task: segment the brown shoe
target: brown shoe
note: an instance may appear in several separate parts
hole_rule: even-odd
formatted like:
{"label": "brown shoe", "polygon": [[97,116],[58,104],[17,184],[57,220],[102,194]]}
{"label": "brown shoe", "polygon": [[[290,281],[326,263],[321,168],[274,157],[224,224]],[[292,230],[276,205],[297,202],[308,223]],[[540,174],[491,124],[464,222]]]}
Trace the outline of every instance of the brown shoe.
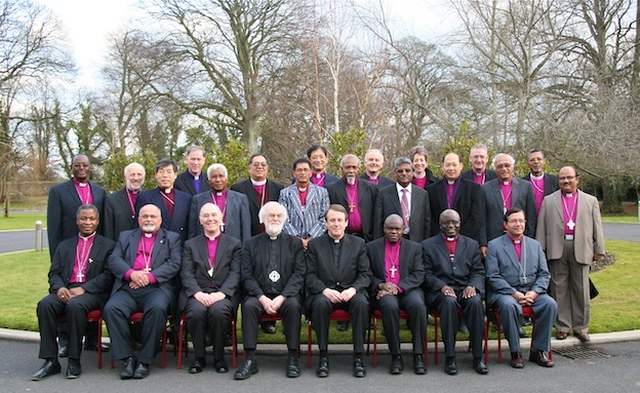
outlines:
{"label": "brown shoe", "polygon": [[580,333],[576,334],[576,336],[582,343],[590,341],[590,338],[587,333]]}
{"label": "brown shoe", "polygon": [[550,360],[545,351],[542,351],[536,350],[530,353],[529,361],[534,362],[541,366],[546,367],[553,367],[554,363]]}
{"label": "brown shoe", "polygon": [[567,338],[568,334],[569,333],[565,332],[558,331],[556,335],[556,339],[559,340],[565,340]]}
{"label": "brown shoe", "polygon": [[516,368],[524,368],[524,364],[521,352],[512,352],[511,355],[511,361],[510,363],[511,367]]}

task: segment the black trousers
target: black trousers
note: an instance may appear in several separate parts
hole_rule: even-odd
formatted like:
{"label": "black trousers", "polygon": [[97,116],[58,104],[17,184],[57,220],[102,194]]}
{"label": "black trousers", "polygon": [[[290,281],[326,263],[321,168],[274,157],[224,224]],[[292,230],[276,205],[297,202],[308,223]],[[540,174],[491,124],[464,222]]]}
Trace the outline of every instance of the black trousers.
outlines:
{"label": "black trousers", "polygon": [[409,328],[412,333],[413,354],[423,354],[424,342],[424,338],[427,325],[427,314],[423,291],[419,288],[408,292],[399,294],[396,296],[388,295],[383,297],[377,301],[377,306],[382,314],[384,332],[389,344],[389,349],[392,355],[401,355],[399,334],[400,328],[400,310],[404,310],[409,315],[408,324]]}
{"label": "black trousers", "polygon": [[[288,350],[295,350],[299,347],[300,341],[300,334],[302,307],[302,296],[288,297],[280,308],[279,312],[283,318],[284,333]],[[242,306],[242,327],[244,348],[249,349],[256,349],[258,332],[258,320],[264,314],[264,310],[258,298],[251,296],[246,296],[243,301]]]}
{"label": "black trousers", "polygon": [[194,347],[194,352],[196,357],[205,357],[205,336],[208,331],[213,342],[214,360],[222,360],[224,357],[224,342],[230,326],[230,316],[235,311],[231,299],[223,299],[215,303],[208,308],[193,297],[188,299],[184,311],[187,318],[187,327],[191,335]]}

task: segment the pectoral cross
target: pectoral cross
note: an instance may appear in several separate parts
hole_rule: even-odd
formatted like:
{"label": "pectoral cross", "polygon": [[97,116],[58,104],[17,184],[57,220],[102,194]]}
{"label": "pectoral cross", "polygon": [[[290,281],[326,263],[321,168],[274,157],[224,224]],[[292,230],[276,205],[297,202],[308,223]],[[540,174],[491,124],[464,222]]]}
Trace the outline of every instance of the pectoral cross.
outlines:
{"label": "pectoral cross", "polygon": [[349,206],[349,212],[352,213],[353,213],[356,206],[352,204],[347,205]]}
{"label": "pectoral cross", "polygon": [[395,278],[395,273],[396,273],[398,269],[397,268],[392,266],[389,270],[390,270],[391,276],[391,278]]}
{"label": "pectoral cross", "polygon": [[572,231],[573,231],[576,225],[571,218],[567,223],[567,227]]}
{"label": "pectoral cross", "polygon": [[77,282],[81,282],[85,281],[83,279],[85,275],[80,271],[79,271],[76,276]]}
{"label": "pectoral cross", "polygon": [[222,222],[220,224],[220,231],[223,232],[225,231],[225,224],[226,223]]}
{"label": "pectoral cross", "polygon": [[143,270],[143,272],[148,273],[150,273],[152,269],[149,267],[145,267]]}

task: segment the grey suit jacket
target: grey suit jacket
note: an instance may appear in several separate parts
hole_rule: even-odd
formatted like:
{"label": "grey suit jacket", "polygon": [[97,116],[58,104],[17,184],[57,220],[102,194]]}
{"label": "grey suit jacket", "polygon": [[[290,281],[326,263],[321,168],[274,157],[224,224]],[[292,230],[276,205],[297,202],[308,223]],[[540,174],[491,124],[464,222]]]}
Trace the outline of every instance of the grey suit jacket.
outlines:
{"label": "grey suit jacket", "polygon": [[[251,237],[251,224],[248,201],[245,195],[235,191],[227,190],[226,202],[226,206],[221,208],[225,216],[224,221],[225,222],[224,233],[237,239],[243,242]],[[200,210],[204,204],[211,202],[212,191],[209,191],[198,194],[192,198],[189,214],[189,224],[188,237],[189,239],[204,233],[202,225],[200,224],[199,217]]]}
{"label": "grey suit jacket", "polygon": [[[591,265],[594,253],[601,254],[605,253],[604,237],[598,200],[590,195],[578,190],[577,194],[578,200],[574,241],[574,250],[576,261],[581,264]],[[558,190],[545,198],[540,211],[536,236],[546,254],[548,260],[556,260],[562,257],[564,249],[564,231],[563,208],[561,198],[562,191]]]}
{"label": "grey suit jacket", "polygon": [[[424,280],[424,276],[425,272],[422,257],[422,252],[420,244],[406,239],[401,239],[399,267],[400,279],[397,286],[403,289],[405,293],[415,289],[420,288]],[[378,293],[378,285],[386,281],[385,244],[386,237],[383,237],[368,243],[365,246],[370,262],[372,274],[370,287],[370,291],[373,296]]]}
{"label": "grey suit jacket", "polygon": [[[504,233],[503,219],[504,213],[504,209],[502,197],[500,190],[500,179],[494,179],[481,186],[485,203],[485,225],[481,225],[480,232],[480,246],[486,246],[488,242],[500,236]],[[525,235],[531,237],[535,236],[537,216],[532,188],[529,182],[521,179],[512,178],[512,203],[511,207],[517,207],[524,210],[526,222]]]}
{"label": "grey suit jacket", "polygon": [[299,237],[304,239],[310,236],[314,238],[320,236],[326,231],[325,218],[325,213],[328,208],[330,203],[327,191],[324,187],[319,187],[309,183],[305,209],[302,208],[296,184],[294,184],[281,190],[278,202],[284,206],[288,213],[288,219],[284,227],[284,232],[290,235]]}
{"label": "grey suit jacket", "polygon": [[101,220],[103,222],[104,232],[104,236],[117,242],[119,236],[123,231],[135,229],[138,227],[137,221],[135,217],[135,204],[133,207],[134,211],[132,213],[130,204],[126,190],[123,188],[113,193],[107,195],[105,203],[105,210]]}
{"label": "grey suit jacket", "polygon": [[[429,196],[428,192],[412,184],[411,183],[410,224],[409,240],[420,242],[429,237],[431,214]],[[395,213],[402,217],[402,209],[400,200],[398,194],[396,183],[379,190],[376,200],[374,211],[374,238],[379,238],[383,236],[383,228],[384,220],[390,215]]]}
{"label": "grey suit jacket", "polygon": [[263,204],[269,201],[278,201],[280,193],[284,186],[281,184],[267,179],[265,191],[268,193],[264,201],[259,201],[258,196],[252,184],[250,179],[248,179],[243,181],[236,183],[229,188],[232,190],[243,194],[247,197],[251,223],[251,236],[256,236],[259,232],[260,226],[258,214]]}
{"label": "grey suit jacket", "polygon": [[518,291],[525,293],[532,290],[540,294],[547,292],[550,280],[550,274],[542,248],[539,242],[535,239],[523,236],[523,264],[518,260],[514,245],[507,233],[489,242],[487,254],[485,261],[487,279],[490,289],[487,300],[489,305],[493,304],[501,295],[510,295]]}

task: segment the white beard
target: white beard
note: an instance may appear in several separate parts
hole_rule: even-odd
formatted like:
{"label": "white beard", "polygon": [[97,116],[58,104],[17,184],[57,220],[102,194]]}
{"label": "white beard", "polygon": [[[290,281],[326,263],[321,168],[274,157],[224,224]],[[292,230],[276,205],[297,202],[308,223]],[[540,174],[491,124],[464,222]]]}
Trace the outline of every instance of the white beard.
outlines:
{"label": "white beard", "polygon": [[283,225],[281,224],[274,224],[266,223],[265,226],[265,232],[270,236],[275,237],[279,235],[282,231],[283,229]]}

